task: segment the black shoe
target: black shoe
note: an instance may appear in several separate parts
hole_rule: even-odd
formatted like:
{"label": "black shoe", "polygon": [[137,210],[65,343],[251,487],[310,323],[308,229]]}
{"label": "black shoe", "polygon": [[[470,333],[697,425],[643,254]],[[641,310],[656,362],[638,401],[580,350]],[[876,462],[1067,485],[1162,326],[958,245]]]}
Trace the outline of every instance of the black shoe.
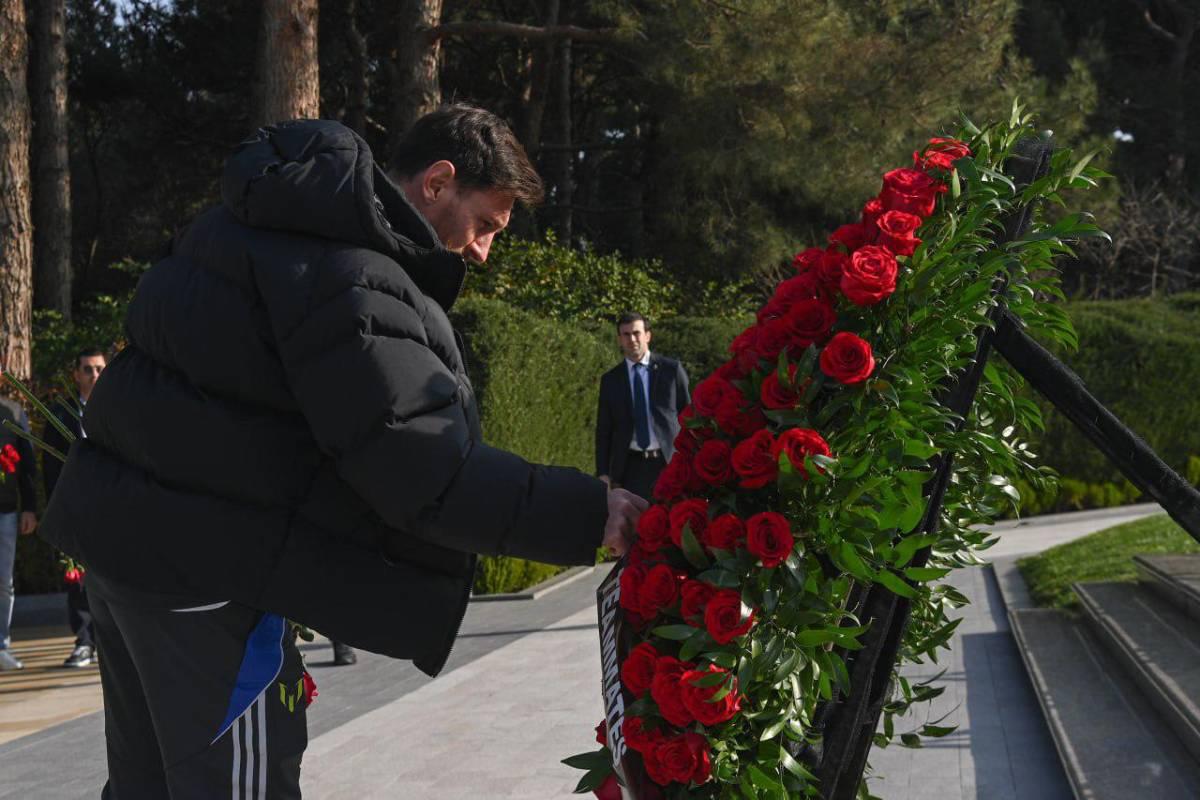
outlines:
{"label": "black shoe", "polygon": [[91,665],[95,660],[95,647],[88,645],[78,645],[73,650],[69,657],[63,662],[63,667],[72,668],[81,668]]}
{"label": "black shoe", "polygon": [[357,660],[357,656],[355,650],[351,647],[345,644],[338,642],[333,642],[334,657],[333,661],[334,665],[343,666],[356,664]]}

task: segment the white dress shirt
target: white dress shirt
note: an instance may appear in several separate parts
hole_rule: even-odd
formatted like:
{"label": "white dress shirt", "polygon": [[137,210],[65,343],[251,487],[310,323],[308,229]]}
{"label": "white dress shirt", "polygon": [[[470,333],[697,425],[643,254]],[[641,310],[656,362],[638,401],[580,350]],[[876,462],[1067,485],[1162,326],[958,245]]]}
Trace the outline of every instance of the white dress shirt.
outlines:
{"label": "white dress shirt", "polygon": [[[650,385],[651,381],[650,358],[650,351],[648,350],[639,362],[634,362],[626,357],[625,362],[630,382],[631,400],[636,401],[636,396],[633,392],[634,388],[633,381],[638,377],[635,368],[635,363],[640,363],[645,367],[641,372],[641,378],[643,385],[647,406],[646,410],[650,433],[650,443],[646,449],[651,450],[662,449],[654,431],[650,400]],[[638,445],[637,439],[636,425],[629,445],[630,449],[639,451],[643,449]]]}

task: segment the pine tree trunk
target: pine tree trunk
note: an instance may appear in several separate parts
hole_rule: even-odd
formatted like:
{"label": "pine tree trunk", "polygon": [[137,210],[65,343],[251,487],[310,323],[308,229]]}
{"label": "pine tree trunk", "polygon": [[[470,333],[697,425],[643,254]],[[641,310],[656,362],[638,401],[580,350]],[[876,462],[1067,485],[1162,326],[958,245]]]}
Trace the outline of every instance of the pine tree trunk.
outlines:
{"label": "pine tree trunk", "polygon": [[317,45],[318,13],[318,0],[262,0],[255,103],[251,122],[257,126],[298,118],[316,118],[319,114],[319,74]]}
{"label": "pine tree trunk", "polygon": [[571,39],[565,38],[559,43],[555,68],[555,92],[557,148],[553,155],[547,159],[549,177],[554,189],[554,203],[553,226],[562,244],[569,247],[573,237],[573,220],[574,188],[573,165],[575,155],[572,145],[571,89],[573,64]]}
{"label": "pine tree trunk", "polygon": [[346,4],[348,48],[350,55],[350,69],[346,113],[344,121],[346,125],[361,135],[366,137],[367,129],[367,111],[369,103],[369,55],[367,41],[359,25],[358,18],[359,7],[356,0],[349,0]]}
{"label": "pine tree trunk", "polygon": [[434,110],[441,104],[440,74],[440,40],[428,34],[440,23],[443,5],[442,0],[396,0],[393,16],[396,46],[389,63],[389,73],[392,90],[393,111],[389,121],[388,140],[389,157],[394,154],[399,142],[417,119]]}
{"label": "pine tree trunk", "polygon": [[[542,45],[536,46],[532,53],[525,118],[521,137],[528,155],[535,160],[540,149],[544,117],[550,89],[551,70],[556,46],[554,39],[547,39]],[[545,27],[550,28],[557,26],[560,12],[560,0],[547,0]]]}
{"label": "pine tree trunk", "polygon": [[67,57],[65,39],[65,0],[38,0],[33,6],[33,53],[31,86],[34,124],[33,165],[34,277],[34,302],[37,307],[56,310],[69,319],[71,314],[72,272],[70,185],[67,102]]}
{"label": "pine tree trunk", "polygon": [[29,164],[30,116],[26,82],[27,74],[27,39],[24,0],[0,0],[0,366],[24,380],[29,378],[31,365],[32,260],[32,232]]}

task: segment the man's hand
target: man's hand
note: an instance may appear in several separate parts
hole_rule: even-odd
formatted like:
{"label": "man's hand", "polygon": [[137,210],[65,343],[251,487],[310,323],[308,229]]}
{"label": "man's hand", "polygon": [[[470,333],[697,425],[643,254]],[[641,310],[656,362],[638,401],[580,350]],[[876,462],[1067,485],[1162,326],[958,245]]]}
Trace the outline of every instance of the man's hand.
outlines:
{"label": "man's hand", "polygon": [[624,555],[628,549],[633,537],[637,520],[648,505],[644,499],[624,489],[612,489],[608,495],[608,517],[603,539],[601,544],[618,557]]}
{"label": "man's hand", "polygon": [[608,488],[612,489],[612,483],[611,478],[607,475],[602,475],[598,477]]}
{"label": "man's hand", "polygon": [[[28,535],[34,532],[37,527],[38,522],[36,514],[30,511],[25,511],[21,513],[19,520],[19,531],[20,535]],[[612,506],[610,501],[610,515]]]}

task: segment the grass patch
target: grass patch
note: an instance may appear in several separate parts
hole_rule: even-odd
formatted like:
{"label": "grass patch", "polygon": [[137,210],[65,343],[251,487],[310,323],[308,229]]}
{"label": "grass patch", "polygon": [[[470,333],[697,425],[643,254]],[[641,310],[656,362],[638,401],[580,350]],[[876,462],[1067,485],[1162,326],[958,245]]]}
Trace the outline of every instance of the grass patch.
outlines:
{"label": "grass patch", "polygon": [[1072,542],[1051,548],[1037,555],[1020,559],[1017,563],[1037,606],[1070,609],[1077,607],[1078,600],[1071,588],[1073,582],[1117,581],[1132,581],[1136,579],[1136,570],[1132,560],[1133,556],[1143,554],[1181,553],[1200,552],[1200,545],[1164,514],[1142,519],[1105,529]]}

